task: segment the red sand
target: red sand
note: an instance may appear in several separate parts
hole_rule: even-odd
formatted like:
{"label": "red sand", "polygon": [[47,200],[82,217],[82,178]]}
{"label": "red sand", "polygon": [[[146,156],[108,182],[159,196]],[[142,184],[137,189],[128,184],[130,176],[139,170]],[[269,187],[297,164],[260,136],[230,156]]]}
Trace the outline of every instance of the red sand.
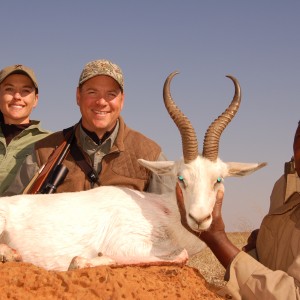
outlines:
{"label": "red sand", "polygon": [[184,300],[201,299],[221,299],[213,292],[215,289],[206,282],[198,270],[187,266],[182,267],[174,266],[163,266],[135,267],[131,266],[121,267],[98,267],[64,272],[48,271],[27,263],[20,263],[12,262],[0,264],[0,299],[24,299],[28,300],[51,299],[142,299],[148,300],[151,299],[180,299]]}

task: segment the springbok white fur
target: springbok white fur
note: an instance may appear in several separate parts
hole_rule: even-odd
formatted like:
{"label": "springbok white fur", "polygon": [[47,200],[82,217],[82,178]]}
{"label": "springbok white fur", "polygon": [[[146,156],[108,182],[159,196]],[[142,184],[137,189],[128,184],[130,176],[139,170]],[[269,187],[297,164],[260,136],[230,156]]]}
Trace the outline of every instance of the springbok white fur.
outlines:
{"label": "springbok white fur", "polygon": [[[160,195],[137,191],[126,188],[111,186],[104,186],[81,192],[52,194],[20,195],[0,198],[0,256],[4,260],[19,260],[22,256],[22,260],[50,270],[67,270],[71,262],[71,268],[84,267],[105,264],[132,264],[160,262],[185,263],[189,255],[193,255],[202,249],[205,244],[195,235],[191,233],[182,225],[181,220],[185,218],[192,231],[199,232],[208,229],[212,220],[211,214],[215,203],[217,190],[225,188],[222,181],[225,177],[234,176],[243,176],[255,171],[264,166],[264,163],[243,164],[239,163],[225,163],[218,158],[213,161],[198,154],[195,158],[187,162],[183,159],[176,161],[162,161],[158,162],[139,160],[140,164],[160,176],[172,176],[174,183],[172,192]],[[179,211],[176,199],[175,186],[178,181],[182,190],[184,201],[185,215]],[[17,255],[12,249],[17,249]]]}
{"label": "springbok white fur", "polygon": [[[202,249],[205,244],[197,237],[184,228],[181,223],[181,217],[177,206],[175,192],[162,195],[143,193],[125,188],[109,186],[104,186],[87,191],[71,193],[24,195],[0,198],[0,230],[2,234],[0,242],[8,245],[18,251],[24,261],[33,263],[46,269],[67,270],[72,258],[76,256],[81,256],[88,259],[94,259],[100,251],[106,256],[113,257],[118,263],[132,263],[173,259],[173,255],[178,254],[182,250],[186,248],[188,255],[193,255]],[[196,160],[187,165],[181,162],[141,162],[150,167],[152,171],[162,174],[170,173],[183,175],[185,179],[185,188],[181,182],[184,197],[188,223],[193,230],[198,231],[207,229],[211,222],[211,216],[203,222],[200,221],[211,215],[216,196],[216,191],[223,188],[223,183],[217,183],[217,177],[223,177],[244,175],[259,168],[259,164],[243,164],[233,163],[227,164],[219,160],[213,163],[199,156]]]}

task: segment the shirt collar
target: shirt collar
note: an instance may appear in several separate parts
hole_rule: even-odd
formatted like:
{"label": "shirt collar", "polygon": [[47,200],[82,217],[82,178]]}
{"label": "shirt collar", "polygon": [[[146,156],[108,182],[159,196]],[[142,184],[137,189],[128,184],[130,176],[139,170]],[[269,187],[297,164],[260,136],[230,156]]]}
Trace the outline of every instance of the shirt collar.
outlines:
{"label": "shirt collar", "polygon": [[97,142],[101,140],[97,137],[97,138],[96,142],[92,137],[93,137],[95,133],[93,133],[93,131],[91,136],[89,131],[88,131],[84,128],[83,127],[81,122],[80,127],[80,143],[83,149],[87,150],[89,149],[90,150],[98,148],[99,144],[102,149],[105,145],[105,148],[110,150],[115,141],[116,138],[119,130],[119,120],[117,120],[117,122],[113,130],[106,134],[104,135],[107,137],[101,139],[102,143],[98,144],[100,143]]}

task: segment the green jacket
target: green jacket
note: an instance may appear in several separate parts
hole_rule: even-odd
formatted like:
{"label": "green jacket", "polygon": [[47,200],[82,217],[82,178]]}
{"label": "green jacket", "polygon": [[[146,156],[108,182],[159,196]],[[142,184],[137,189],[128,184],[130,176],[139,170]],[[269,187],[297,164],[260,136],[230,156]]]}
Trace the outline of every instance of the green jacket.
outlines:
{"label": "green jacket", "polygon": [[39,140],[47,136],[51,132],[41,129],[39,121],[32,121],[33,124],[24,130],[11,141],[7,147],[6,143],[5,138],[2,131],[0,126],[0,195],[1,197],[13,180],[19,168],[26,157],[28,155],[33,152],[34,143]]}

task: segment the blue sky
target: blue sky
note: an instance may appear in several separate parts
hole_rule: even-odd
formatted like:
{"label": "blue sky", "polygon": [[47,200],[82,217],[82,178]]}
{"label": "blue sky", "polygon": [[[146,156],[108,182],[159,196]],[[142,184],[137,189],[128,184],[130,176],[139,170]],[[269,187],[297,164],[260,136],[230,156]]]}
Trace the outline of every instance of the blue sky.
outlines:
{"label": "blue sky", "polygon": [[275,180],[282,174],[284,162],[291,158],[294,134],[299,120],[300,72],[300,17],[300,1],[259,0],[247,1],[228,0],[224,1],[180,0],[149,1],[127,0],[95,1],[60,0],[45,1],[35,0],[11,0],[2,3],[0,15],[1,43],[0,68],[13,64],[24,64],[33,68],[38,78],[40,91],[40,103],[31,117],[41,120],[44,128],[54,131],[70,126],[81,117],[75,99],[75,92],[79,76],[84,64],[94,59],[107,58],[120,65],[125,75],[125,105],[122,114],[129,126],[144,133],[158,142],[169,159],[178,159],[181,155],[181,143],[178,131],[165,110],[162,98],[162,89],[165,78],[174,70],[181,72],[173,80],[171,89],[174,100],[192,122],[198,135],[200,150],[206,129],[215,118],[224,111],[232,98],[234,91],[232,82],[224,76],[231,74],[239,80],[243,97],[239,112],[223,133],[220,144],[220,158],[225,161],[255,162],[266,161],[268,166],[248,177],[225,179],[224,218],[228,231],[250,229],[258,227],[269,206],[269,197]]}

